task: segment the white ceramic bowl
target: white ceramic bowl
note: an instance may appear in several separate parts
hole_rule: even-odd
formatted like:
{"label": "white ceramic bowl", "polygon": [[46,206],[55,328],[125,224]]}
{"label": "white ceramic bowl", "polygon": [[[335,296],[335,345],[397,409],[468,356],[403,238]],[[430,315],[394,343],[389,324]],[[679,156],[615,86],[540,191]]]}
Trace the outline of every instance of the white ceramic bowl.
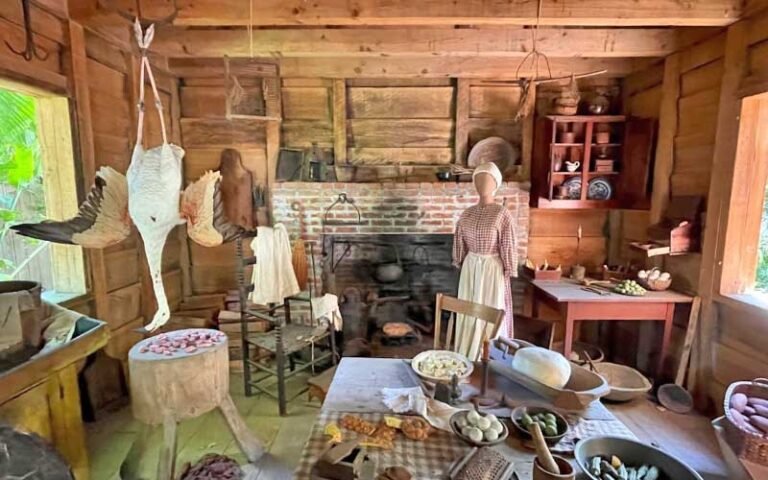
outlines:
{"label": "white ceramic bowl", "polygon": [[435,383],[449,383],[452,379],[452,374],[447,374],[447,376],[438,376],[427,373],[421,370],[422,365],[429,357],[436,356],[453,359],[458,362],[463,363],[466,367],[464,374],[457,374],[458,380],[460,381],[464,380],[470,376],[474,367],[473,363],[465,356],[456,352],[445,350],[429,350],[420,353],[413,358],[411,362],[411,366],[416,374],[423,380]]}

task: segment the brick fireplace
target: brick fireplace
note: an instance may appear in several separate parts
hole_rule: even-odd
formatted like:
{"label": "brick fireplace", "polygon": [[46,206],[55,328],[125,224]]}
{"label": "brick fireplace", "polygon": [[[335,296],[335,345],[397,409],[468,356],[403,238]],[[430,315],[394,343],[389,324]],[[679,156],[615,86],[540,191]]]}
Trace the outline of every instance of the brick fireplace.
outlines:
{"label": "brick fireplace", "polygon": [[[271,192],[274,222],[285,224],[293,240],[299,236],[311,244],[317,278],[317,291],[341,294],[350,287],[357,289],[364,301],[373,297],[397,298],[410,295],[413,302],[420,298],[432,302],[437,291],[455,295],[459,272],[450,266],[452,238],[456,222],[463,211],[478,200],[472,183],[322,183],[284,182],[276,185]],[[497,194],[517,220],[518,255],[522,263],[527,251],[529,215],[529,187],[527,183],[506,182]],[[377,264],[394,261],[399,256],[406,273],[402,281],[390,283],[379,282],[375,274]],[[328,215],[324,226],[326,211],[340,194],[345,194],[360,211],[361,219],[358,225],[356,210],[350,204],[339,204]],[[390,312],[393,317],[403,315],[405,308],[392,310],[395,304],[407,305],[402,302],[393,302],[379,312]],[[513,286],[516,307],[522,307],[522,284],[515,282]],[[408,304],[409,318],[415,306]]]}

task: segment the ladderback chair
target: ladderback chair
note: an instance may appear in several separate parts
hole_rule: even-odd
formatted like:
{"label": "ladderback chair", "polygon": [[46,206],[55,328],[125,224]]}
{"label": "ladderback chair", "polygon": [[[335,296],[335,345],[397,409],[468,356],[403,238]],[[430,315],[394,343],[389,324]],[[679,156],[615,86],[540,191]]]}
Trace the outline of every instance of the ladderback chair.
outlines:
{"label": "ladderback chair", "polygon": [[[495,338],[501,325],[504,314],[503,310],[463,300],[439,293],[436,296],[434,342],[434,349],[455,350],[455,314],[463,314],[474,319],[474,322],[485,322],[485,328],[473,328],[469,345],[474,344],[476,340],[475,336],[479,330],[483,333],[479,343]],[[442,318],[444,310],[452,313],[448,321],[444,341],[441,337],[442,331]]]}

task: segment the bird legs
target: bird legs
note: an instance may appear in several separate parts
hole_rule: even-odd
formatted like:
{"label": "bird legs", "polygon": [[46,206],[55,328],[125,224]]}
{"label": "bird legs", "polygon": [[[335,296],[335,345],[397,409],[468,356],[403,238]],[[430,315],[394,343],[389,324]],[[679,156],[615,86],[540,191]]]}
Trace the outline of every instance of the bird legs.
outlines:
{"label": "bird legs", "polygon": [[162,254],[166,238],[170,230],[164,231],[154,228],[146,235],[140,231],[144,244],[145,254],[149,268],[152,282],[153,290],[157,303],[157,310],[151,322],[145,326],[146,331],[151,332],[164,325],[170,319],[170,310],[164,288],[162,277]]}

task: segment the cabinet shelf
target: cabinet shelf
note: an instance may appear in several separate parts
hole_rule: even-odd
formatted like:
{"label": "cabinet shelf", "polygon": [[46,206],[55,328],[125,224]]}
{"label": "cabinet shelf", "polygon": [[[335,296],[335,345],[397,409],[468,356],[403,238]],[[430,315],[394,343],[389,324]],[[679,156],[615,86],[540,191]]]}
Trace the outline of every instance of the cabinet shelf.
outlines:
{"label": "cabinet shelf", "polygon": [[[651,180],[650,163],[656,123],[651,119],[613,115],[585,115],[569,116],[551,115],[537,118],[534,134],[530,202],[532,207],[558,209],[611,209],[615,208],[648,209],[648,191]],[[612,194],[609,200],[589,200],[587,184],[602,176],[611,186]],[[559,187],[565,182],[574,182],[576,178],[582,181],[581,197],[577,199],[555,199]],[[554,171],[554,166],[560,164],[567,150],[567,159],[580,162],[580,170],[569,173],[563,166],[562,170]],[[564,143],[558,142],[563,132],[568,132],[581,141]],[[609,143],[596,143],[597,138]],[[597,171],[598,167],[607,171]]]}

